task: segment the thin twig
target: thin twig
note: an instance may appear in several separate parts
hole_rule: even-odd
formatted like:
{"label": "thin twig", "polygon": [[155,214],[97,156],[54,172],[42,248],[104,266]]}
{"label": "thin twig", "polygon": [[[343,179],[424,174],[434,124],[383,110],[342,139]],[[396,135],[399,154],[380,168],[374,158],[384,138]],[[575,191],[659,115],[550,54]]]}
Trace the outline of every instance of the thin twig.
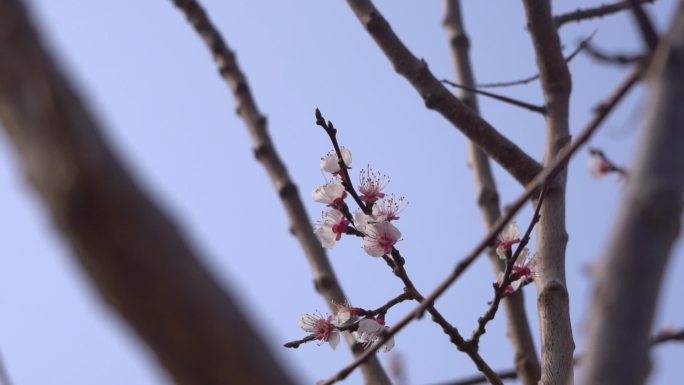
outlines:
{"label": "thin twig", "polygon": [[585,47],[585,52],[595,60],[611,64],[624,65],[632,65],[641,61],[645,59],[648,55],[640,54],[612,54],[606,53],[597,48],[591,44],[587,44]]}
{"label": "thin twig", "polygon": [[455,83],[446,79],[442,79],[441,82],[449,85],[456,88],[462,89],[497,100],[526,109],[530,111],[538,113],[543,115],[547,112],[544,106],[536,105],[516,99],[497,94],[492,93],[484,91],[478,89]]}
{"label": "thin twig", "polygon": [[[540,78],[538,73],[534,75],[526,78],[513,81],[490,83],[477,84],[476,88],[492,88],[507,87],[527,84]],[[573,52],[565,58],[566,63],[570,63],[583,49],[585,49],[591,40],[595,35],[597,31],[595,31],[580,42]]]}
{"label": "thin twig", "polygon": [[511,282],[511,274],[514,266],[521,253],[527,245],[529,241],[531,233],[534,227],[538,223],[540,216],[540,211],[546,192],[545,186],[541,191],[537,201],[535,210],[526,231],[521,239],[515,252],[507,261],[504,273],[504,277],[502,281],[495,290],[495,295],[489,308],[483,316],[478,319],[478,326],[467,343],[472,344],[477,347],[481,336],[486,332],[486,326],[496,315],[500,302],[505,296],[507,287]]}
{"label": "thin twig", "polygon": [[632,12],[639,28],[639,30],[646,45],[651,53],[655,51],[659,41],[659,37],[649,17],[641,6],[642,1],[638,0],[628,0],[629,5],[631,6]]}
{"label": "thin twig", "polygon": [[[601,18],[621,11],[630,9],[631,5],[629,0],[625,1],[621,1],[616,3],[602,5],[597,7],[584,9],[579,9],[573,12],[559,15],[553,17],[554,25],[558,28],[567,23],[572,22],[579,22],[595,18]],[[656,0],[638,0],[639,3],[652,3]]]}
{"label": "thin twig", "polygon": [[622,82],[608,99],[602,103],[603,106],[571,145],[539,173],[527,187],[524,193],[510,205],[509,209],[489,231],[486,235],[465,258],[460,261],[452,272],[431,294],[421,301],[421,304],[398,322],[389,330],[380,337],[376,343],[367,349],[353,362],[341,370],[335,375],[322,384],[329,385],[346,378],[352,371],[376,353],[379,348],[390,338],[406,327],[412,320],[420,317],[428,307],[436,301],[462,274],[477,258],[483,251],[493,243],[503,228],[538,190],[538,188],[557,175],[560,169],[564,168],[571,157],[587,142],[609,114],[641,77],[642,68],[638,67]]}

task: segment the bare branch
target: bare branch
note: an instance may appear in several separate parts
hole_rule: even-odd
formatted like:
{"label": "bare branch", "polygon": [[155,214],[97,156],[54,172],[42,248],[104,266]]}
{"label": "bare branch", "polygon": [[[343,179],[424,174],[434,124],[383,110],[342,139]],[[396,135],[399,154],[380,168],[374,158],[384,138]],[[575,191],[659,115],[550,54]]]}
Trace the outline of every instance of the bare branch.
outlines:
{"label": "bare branch", "polygon": [[431,294],[421,301],[421,304],[391,328],[388,332],[383,334],[374,345],[365,350],[361,356],[323,384],[331,384],[344,378],[367,359],[376,353],[379,348],[391,337],[395,335],[404,328],[414,319],[420,318],[426,310],[430,306],[458,279],[477,258],[484,251],[492,244],[505,225],[509,222],[537,191],[543,185],[557,176],[574,154],[585,144],[632,87],[637,83],[641,76],[641,68],[638,68],[623,81],[609,98],[603,103],[601,108],[574,142],[538,174],[528,186],[523,194],[510,205],[508,210],[491,228],[487,234],[464,259],[459,262],[452,272]]}
{"label": "bare branch", "polygon": [[[652,348],[666,342],[677,341],[675,342],[684,341],[684,329],[677,331],[668,331],[666,330],[662,331],[652,338],[650,344]],[[477,374],[464,379],[441,383],[438,385],[475,385],[487,382],[487,378],[479,374]],[[497,372],[501,379],[516,379],[518,376],[514,368]],[[577,365],[581,360],[581,356],[574,358],[574,364]]]}
{"label": "bare branch", "polygon": [[[475,87],[480,88],[494,88],[514,86],[527,84],[540,78],[538,73],[534,75],[523,79],[513,81],[490,83],[479,84]],[[586,48],[591,40],[595,36],[596,32],[595,30],[591,35],[581,41],[572,53],[565,58],[566,63],[570,63],[582,50]]]}
{"label": "bare branch", "polygon": [[[538,228],[537,247],[538,259],[536,265],[538,276],[535,280],[538,295],[537,300],[541,334],[542,370],[540,384],[571,384],[573,377],[573,360],[574,344],[569,312],[569,300],[565,275],[565,253],[568,237],[565,226],[565,189],[567,172],[564,168],[554,180],[547,193],[546,202],[541,209],[541,218]],[[537,60],[547,113],[546,117],[547,134],[544,164],[550,164],[558,157],[571,140],[569,129],[569,101],[572,84],[568,66],[563,56],[559,37],[551,16],[551,0],[523,0],[529,29]]]}
{"label": "bare branch", "polygon": [[[347,299],[324,250],[315,235],[297,188],[291,179],[284,164],[278,155],[267,129],[267,119],[258,109],[246,78],[239,67],[234,54],[199,4],[193,0],[173,0],[174,4],[182,11],[210,50],[222,76],[230,87],[236,101],[238,113],[243,120],[250,134],[256,159],[263,165],[280,197],[289,219],[291,232],[299,242],[312,270],[316,290],[324,297],[330,309],[334,311],[334,304],[345,303]],[[373,358],[362,369],[366,384],[386,385],[390,383],[387,375],[377,360]],[[356,343],[351,335],[345,334],[347,343],[352,346]],[[352,348],[354,355],[359,354]]]}
{"label": "bare branch", "polygon": [[541,169],[540,165],[528,155],[465,105],[440,83],[438,79],[429,70],[426,62],[416,58],[396,35],[387,21],[377,9],[370,0],[346,0],[354,13],[393,65],[396,71],[408,80],[418,92],[424,100],[427,108],[437,111],[462,132],[466,137],[475,142],[494,160],[510,173],[522,185],[528,184]]}
{"label": "bare branch", "polygon": [[[524,385],[536,385],[540,375],[540,368],[535,346],[524,305],[524,299],[522,290],[512,294],[504,304],[507,320],[507,334],[512,343],[515,360],[515,365]],[[501,216],[499,197],[488,157],[472,140],[469,144],[469,158],[474,174],[479,206],[487,229],[491,228]],[[475,82],[469,55],[470,41],[465,31],[465,27],[461,13],[460,0],[446,0],[446,5],[444,25],[449,35],[452,56],[456,65],[457,76],[460,82],[467,86],[474,86]],[[461,97],[465,104],[479,114],[476,94],[463,90]],[[491,246],[488,251],[489,257],[496,274],[503,270],[502,263]]]}
{"label": "bare branch", "polygon": [[[563,25],[570,22],[579,22],[595,18],[600,18],[625,10],[629,10],[631,7],[630,0],[626,0],[610,4],[605,4],[597,7],[584,9],[579,9],[573,12],[559,15],[552,18],[556,28],[560,28]],[[641,4],[646,3],[652,3],[656,0],[637,0],[637,2]]]}
{"label": "bare branch", "polygon": [[546,111],[544,106],[540,106],[529,103],[516,99],[484,91],[471,87],[463,85],[458,84],[442,78],[441,82],[449,85],[453,87],[461,89],[477,94],[485,96],[497,100],[535,112],[544,115]]}
{"label": "bare branch", "polygon": [[[583,384],[627,385],[644,383],[650,370],[649,350],[650,340],[649,336],[662,280],[673,246],[681,231],[682,197],[684,193],[684,133],[684,91],[684,4],[680,4],[673,27],[656,51],[647,79],[650,100],[649,109],[635,164],[631,170],[621,208],[607,251],[595,270],[596,287],[590,313],[586,367]],[[637,281],[624,277],[638,277]]]}
{"label": "bare branch", "polygon": [[645,60],[647,56],[642,54],[609,54],[601,51],[591,44],[587,44],[585,48],[585,52],[591,56],[595,60],[611,64],[624,65],[632,65],[641,61]]}
{"label": "bare branch", "polygon": [[628,0],[629,3],[633,12],[632,13],[636,21],[644,41],[650,52],[655,51],[659,41],[659,37],[650,19],[644,10],[642,9],[640,0]]}
{"label": "bare branch", "polygon": [[190,246],[180,231],[131,177],[102,138],[99,126],[40,42],[21,0],[0,0],[0,124],[17,151],[28,179],[42,199],[45,208],[103,299],[117,311],[149,346],[177,383],[197,385],[235,383],[264,384],[294,384],[252,327],[254,323],[245,316],[219,283],[200,262],[201,258]]}

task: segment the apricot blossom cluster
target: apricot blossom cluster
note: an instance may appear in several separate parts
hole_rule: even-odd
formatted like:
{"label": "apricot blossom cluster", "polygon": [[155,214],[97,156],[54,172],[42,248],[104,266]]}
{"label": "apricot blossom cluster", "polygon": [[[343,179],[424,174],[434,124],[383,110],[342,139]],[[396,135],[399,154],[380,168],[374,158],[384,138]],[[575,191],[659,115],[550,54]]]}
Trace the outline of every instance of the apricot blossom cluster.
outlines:
{"label": "apricot blossom cluster", "polygon": [[[513,263],[510,270],[510,277],[509,282],[503,290],[504,294],[510,294],[516,291],[523,286],[532,282],[536,273],[535,266],[536,262],[535,255],[530,255],[528,247],[524,247],[519,253],[515,261],[510,261],[514,256],[513,249],[513,245],[521,242],[520,235],[520,229],[516,222],[509,222],[496,239],[496,252],[500,259]],[[502,285],[505,279],[505,272],[499,272],[494,283],[495,289],[499,289]]]}

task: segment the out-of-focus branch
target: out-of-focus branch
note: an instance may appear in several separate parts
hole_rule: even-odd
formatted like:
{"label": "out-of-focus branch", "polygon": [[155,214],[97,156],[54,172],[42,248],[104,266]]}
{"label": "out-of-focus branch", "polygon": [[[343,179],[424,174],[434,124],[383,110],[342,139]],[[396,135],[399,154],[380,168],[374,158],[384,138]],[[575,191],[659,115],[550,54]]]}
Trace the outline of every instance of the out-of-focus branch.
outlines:
{"label": "out-of-focus branch", "polygon": [[[245,123],[251,138],[256,159],[263,165],[280,197],[290,222],[290,231],[298,240],[302,248],[312,270],[316,290],[323,296],[331,310],[335,311],[335,304],[347,303],[347,299],[324,250],[314,233],[309,218],[295,184],[291,179],[284,164],[280,158],[268,133],[266,117],[259,111],[247,81],[239,66],[232,51],[197,1],[193,0],[173,0],[174,4],[182,11],[210,50],[222,76],[230,87],[236,101],[238,113]],[[390,384],[388,376],[375,358],[362,367],[365,384]],[[345,333],[345,338],[351,347],[355,342],[350,333]],[[352,349],[353,354],[358,355],[358,349]]]}
{"label": "out-of-focus branch", "polygon": [[[484,88],[494,88],[507,87],[527,84],[540,78],[538,73],[534,75],[523,79],[511,81],[501,82],[487,83],[477,84],[475,87],[479,89]],[[595,30],[591,35],[581,41],[575,49],[575,50],[568,55],[565,59],[568,64],[584,49],[586,48],[596,32]]]}
{"label": "out-of-focus branch", "polygon": [[[549,185],[545,203],[541,209],[541,215],[537,235],[537,251],[538,259],[536,265],[538,275],[535,279],[538,296],[537,300],[541,335],[541,384],[573,384],[573,361],[574,344],[569,312],[569,301],[565,275],[565,253],[568,237],[565,226],[565,192],[567,169],[562,169]],[[523,0],[529,29],[534,48],[547,110],[546,118],[547,128],[544,165],[551,164],[571,141],[569,130],[569,100],[571,89],[571,79],[567,64],[563,56],[559,37],[552,18],[550,0]]]}
{"label": "out-of-focus branch", "polygon": [[621,209],[606,254],[595,269],[596,287],[590,312],[586,367],[583,384],[620,385],[643,384],[650,370],[649,349],[649,336],[663,276],[674,244],[681,232],[682,198],[684,191],[684,131],[684,23],[684,3],[680,3],[673,27],[655,53],[647,79],[649,91],[649,113],[642,136],[636,162],[631,171]]}
{"label": "out-of-focus branch", "polygon": [[591,44],[587,44],[585,48],[585,52],[594,59],[598,61],[611,64],[624,65],[632,65],[640,61],[644,60],[646,56],[642,54],[612,54],[606,53],[600,50]]}
{"label": "out-of-focus branch", "polygon": [[538,174],[525,190],[508,208],[507,212],[492,225],[486,236],[480,241],[468,255],[459,262],[451,273],[432,293],[422,300],[421,304],[397,323],[379,338],[374,345],[367,349],[352,363],[347,366],[325,383],[329,384],[342,379],[371,356],[390,338],[402,330],[414,319],[420,318],[428,307],[432,304],[468,269],[481,253],[491,246],[503,228],[518,212],[538,190],[541,186],[556,177],[559,171],[563,170],[572,156],[589,140],[616,106],[622,101],[624,97],[640,79],[642,71],[640,66],[624,80],[617,88],[601,105],[596,114],[573,143]]}
{"label": "out-of-focus branch", "polygon": [[444,79],[440,81],[445,84],[449,85],[455,88],[460,89],[476,94],[488,97],[509,104],[535,112],[544,115],[545,113],[545,107],[543,106],[536,105],[520,100],[489,92],[476,89],[476,88],[460,84]]}
{"label": "out-of-focus branch", "polygon": [[98,125],[42,45],[30,22],[25,9],[20,0],[0,0],[0,121],[20,157],[27,177],[40,196],[53,221],[67,241],[101,295],[133,328],[146,342],[177,383],[198,385],[236,383],[262,384],[293,383],[252,328],[254,324],[238,308],[235,302],[200,262],[200,258],[190,246],[178,229],[128,174],[102,138]]}
{"label": "out-of-focus branch", "polygon": [[8,374],[3,361],[0,358],[0,385],[12,385]]}
{"label": "out-of-focus branch", "polygon": [[650,52],[653,52],[656,48],[659,41],[658,35],[650,19],[641,6],[642,1],[638,0],[628,0],[632,10],[633,15],[641,33],[643,39]]}
{"label": "out-of-focus branch", "polygon": [[[630,10],[631,5],[629,0],[609,4],[605,4],[597,7],[584,9],[579,9],[573,12],[559,15],[553,17],[553,21],[556,27],[559,28],[563,25],[570,22],[579,22],[595,18],[600,18],[625,10]],[[646,3],[652,3],[656,0],[637,0],[637,3],[641,4]]]}
{"label": "out-of-focus branch", "polygon": [[415,57],[403,43],[394,32],[388,22],[370,0],[346,0],[357,17],[393,65],[395,70],[409,81],[418,92],[424,100],[427,108],[437,111],[462,132],[467,137],[479,145],[487,154],[504,168],[519,182],[523,185],[527,185],[542,168],[538,163],[474,112],[468,108],[448,90],[440,82],[429,70],[426,62]]}
{"label": "out-of-focus branch", "polygon": [[[675,332],[669,331],[662,331],[650,339],[650,345],[652,348],[664,343],[674,341],[684,341],[684,329]],[[487,382],[487,378],[480,374],[477,374],[470,377],[450,382],[446,382],[433,385],[475,385]],[[513,369],[510,369],[497,372],[501,379],[514,379],[518,378],[516,371]],[[575,366],[581,362],[581,356],[574,358]]]}
{"label": "out-of-focus branch", "polygon": [[[511,341],[514,353],[516,370],[525,385],[534,385],[540,377],[540,367],[532,335],[525,310],[523,292],[519,291],[509,296],[504,305],[507,321],[507,334]],[[487,155],[474,142],[469,142],[469,158],[473,170],[478,199],[478,204],[487,229],[491,229],[501,215],[499,200],[499,196]],[[445,0],[446,5],[444,24],[448,34],[453,58],[456,65],[457,76],[462,85],[473,86],[475,82],[469,55],[470,42],[466,32],[461,13],[460,0]],[[462,92],[462,101],[479,114],[477,98],[473,93],[466,90]],[[497,275],[503,269],[503,265],[491,246],[487,253]]]}

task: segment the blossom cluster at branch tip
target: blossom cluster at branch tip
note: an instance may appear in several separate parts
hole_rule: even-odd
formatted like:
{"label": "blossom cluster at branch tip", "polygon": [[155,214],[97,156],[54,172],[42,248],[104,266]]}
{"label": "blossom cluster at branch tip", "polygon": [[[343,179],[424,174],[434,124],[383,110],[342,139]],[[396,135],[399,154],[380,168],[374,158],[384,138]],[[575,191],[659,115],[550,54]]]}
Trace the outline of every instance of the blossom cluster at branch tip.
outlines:
{"label": "blossom cluster at branch tip", "polygon": [[328,342],[333,350],[336,348],[339,342],[339,333],[336,322],[331,315],[325,317],[319,313],[312,314],[304,314],[300,316],[299,324],[301,329],[308,333],[312,334],[317,339],[323,342]]}
{"label": "blossom cluster at branch tip", "polygon": [[[332,173],[336,178],[322,186],[315,189],[312,194],[314,201],[327,205],[330,209],[323,214],[323,220],[319,222],[314,232],[318,237],[325,248],[332,248],[344,233],[363,236],[362,247],[366,253],[374,257],[380,257],[391,253],[395,244],[401,239],[401,233],[394,224],[390,223],[399,219],[399,214],[406,205],[404,197],[397,198],[393,195],[387,195],[382,191],[389,183],[389,178],[385,175],[375,171],[368,167],[360,172],[360,180],[358,201],[364,211],[358,211],[352,219],[344,200],[347,196],[347,190],[354,194],[353,187],[345,184],[340,175],[339,158],[335,152],[331,152],[321,159],[321,170]],[[352,154],[347,148],[342,147],[340,152],[346,166],[351,165]]]}
{"label": "blossom cluster at branch tip", "polygon": [[[320,168],[322,171],[330,173],[334,175],[338,175],[341,171],[339,163],[339,158],[335,151],[331,151],[322,158],[320,162]],[[352,156],[350,151],[346,147],[341,147],[340,152],[342,156],[342,160],[347,167],[350,167],[352,162]]]}
{"label": "blossom cluster at branch tip", "polygon": [[516,222],[509,222],[504,228],[498,236],[496,240],[496,252],[500,259],[505,260],[511,258],[512,254],[512,246],[520,242],[520,229]]}
{"label": "blossom cluster at branch tip", "polygon": [[[534,255],[530,255],[528,248],[524,247],[512,268],[510,279],[510,283],[505,287],[504,292],[506,294],[510,294],[527,284],[533,281],[533,280],[536,275],[536,259]],[[496,289],[500,288],[504,280],[504,273],[500,271],[495,282],[494,281],[494,286]]]}

